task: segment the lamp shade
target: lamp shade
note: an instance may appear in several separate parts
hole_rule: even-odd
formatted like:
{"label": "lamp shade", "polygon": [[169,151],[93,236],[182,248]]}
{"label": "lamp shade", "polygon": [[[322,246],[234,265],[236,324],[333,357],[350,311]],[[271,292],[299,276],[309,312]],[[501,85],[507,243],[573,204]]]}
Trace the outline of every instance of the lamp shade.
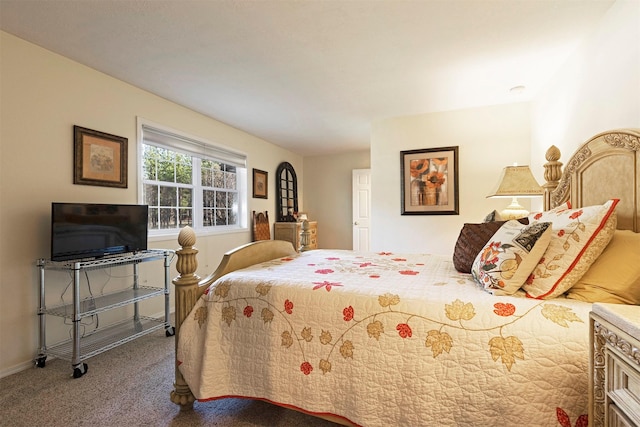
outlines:
{"label": "lamp shade", "polygon": [[531,197],[542,196],[544,193],[543,189],[537,182],[528,166],[509,166],[504,168],[497,186],[487,197]]}

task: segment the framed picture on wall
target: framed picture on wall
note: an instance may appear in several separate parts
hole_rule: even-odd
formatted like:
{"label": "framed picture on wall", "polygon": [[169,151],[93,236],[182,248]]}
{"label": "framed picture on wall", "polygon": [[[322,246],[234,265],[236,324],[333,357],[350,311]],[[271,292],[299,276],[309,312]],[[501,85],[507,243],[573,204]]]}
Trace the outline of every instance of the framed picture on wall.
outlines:
{"label": "framed picture on wall", "polygon": [[74,125],[74,184],[127,188],[127,152],[128,139]]}
{"label": "framed picture on wall", "polygon": [[268,199],[268,172],[256,169],[253,169],[253,198],[259,198]]}
{"label": "framed picture on wall", "polygon": [[401,215],[455,215],[459,214],[458,153],[458,146],[401,151]]}

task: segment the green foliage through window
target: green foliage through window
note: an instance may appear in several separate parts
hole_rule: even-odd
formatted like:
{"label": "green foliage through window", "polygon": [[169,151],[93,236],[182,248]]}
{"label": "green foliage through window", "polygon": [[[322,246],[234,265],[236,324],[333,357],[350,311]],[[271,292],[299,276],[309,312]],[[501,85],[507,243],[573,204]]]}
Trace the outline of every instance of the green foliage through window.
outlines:
{"label": "green foliage through window", "polygon": [[238,212],[239,202],[238,176],[239,168],[214,159],[188,154],[147,143],[142,143],[142,152],[143,202],[149,206],[149,230],[169,230],[182,228],[186,225],[205,228],[240,225]]}

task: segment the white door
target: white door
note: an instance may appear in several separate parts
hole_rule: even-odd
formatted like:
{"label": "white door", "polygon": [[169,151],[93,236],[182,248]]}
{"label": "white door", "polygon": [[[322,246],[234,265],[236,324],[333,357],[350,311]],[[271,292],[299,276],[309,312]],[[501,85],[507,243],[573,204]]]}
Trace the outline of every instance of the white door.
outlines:
{"label": "white door", "polygon": [[352,173],[353,220],[353,250],[360,251],[368,251],[370,239],[371,193],[371,173],[370,169],[355,169]]}

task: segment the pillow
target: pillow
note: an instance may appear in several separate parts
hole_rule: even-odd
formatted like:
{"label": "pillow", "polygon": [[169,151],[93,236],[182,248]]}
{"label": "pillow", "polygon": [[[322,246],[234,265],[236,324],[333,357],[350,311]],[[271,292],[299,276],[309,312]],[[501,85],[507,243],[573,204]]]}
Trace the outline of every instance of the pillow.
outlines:
{"label": "pillow", "polygon": [[565,209],[548,211],[534,216],[534,221],[551,221],[553,230],[550,244],[539,264],[534,270],[523,287],[529,297],[541,299],[547,299],[556,297],[564,293],[578,281],[602,252],[613,236],[617,223],[615,211],[619,199],[612,199],[602,205],[598,205],[576,209]]}
{"label": "pillow", "polygon": [[487,291],[495,295],[510,295],[516,292],[522,286],[529,275],[536,266],[549,244],[551,236],[551,224],[546,222],[538,222],[532,225],[525,225],[515,220],[509,220],[490,238],[474,261],[472,268],[472,274],[475,280]]}
{"label": "pillow", "polygon": [[574,299],[593,303],[597,302],[640,305],[640,234],[629,230],[616,230],[609,244],[580,280],[567,292],[567,297]]}
{"label": "pillow", "polygon": [[493,210],[493,211],[486,215],[484,219],[483,220],[484,223],[496,221],[501,221],[502,219],[500,215],[497,211],[498,210]]}
{"label": "pillow", "polygon": [[548,211],[532,213],[528,214],[528,220],[530,224],[537,220],[542,221],[548,220],[549,222],[553,216],[566,210],[571,209],[571,205],[570,201],[566,201],[568,202],[563,203]]}
{"label": "pillow", "polygon": [[[475,259],[484,246],[495,233],[506,221],[493,221],[476,224],[474,223],[465,223],[462,228],[455,245],[453,257],[454,268],[458,271],[464,273],[471,273],[471,268]],[[528,224],[528,218],[523,218],[518,221],[524,224]]]}

